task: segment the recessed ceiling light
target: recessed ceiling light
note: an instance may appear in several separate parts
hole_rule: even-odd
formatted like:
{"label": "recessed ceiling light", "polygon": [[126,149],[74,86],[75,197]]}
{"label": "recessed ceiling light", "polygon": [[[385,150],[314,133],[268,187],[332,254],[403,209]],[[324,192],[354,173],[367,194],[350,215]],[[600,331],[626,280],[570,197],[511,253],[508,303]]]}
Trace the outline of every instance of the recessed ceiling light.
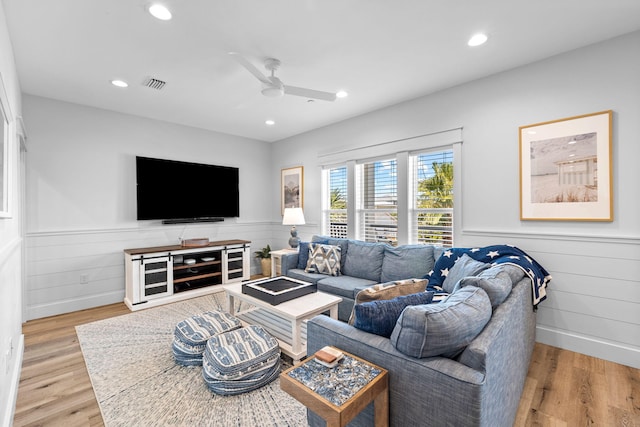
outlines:
{"label": "recessed ceiling light", "polygon": [[118,87],[124,88],[128,87],[128,83],[122,80],[113,80],[112,79],[111,84]]}
{"label": "recessed ceiling light", "polygon": [[169,20],[173,17],[172,16],[171,12],[164,6],[160,4],[153,4],[149,6],[148,10],[151,15],[158,19],[163,20]]}
{"label": "recessed ceiling light", "polygon": [[275,125],[275,121],[273,120],[266,120],[265,123],[267,126],[271,126]]}
{"label": "recessed ceiling light", "polygon": [[487,35],[486,35],[482,33],[479,33],[474,35],[468,40],[468,45],[472,47],[479,46],[485,43],[488,39]]}
{"label": "recessed ceiling light", "polygon": [[342,90],[338,91],[336,94],[337,99],[338,98],[344,98],[348,96],[348,93],[346,91]]}

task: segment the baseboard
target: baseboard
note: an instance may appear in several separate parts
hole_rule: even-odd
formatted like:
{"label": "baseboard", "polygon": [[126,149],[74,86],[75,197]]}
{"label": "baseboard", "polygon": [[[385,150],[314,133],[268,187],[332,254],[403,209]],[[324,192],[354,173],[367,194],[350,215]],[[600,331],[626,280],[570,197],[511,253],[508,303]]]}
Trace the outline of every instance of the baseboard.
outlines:
{"label": "baseboard", "polygon": [[57,301],[53,303],[27,306],[25,311],[27,320],[37,319],[86,309],[106,305],[123,302],[125,294],[124,290],[114,292],[96,295],[91,295],[84,297],[71,300]]}
{"label": "baseboard", "polygon": [[640,370],[640,349],[631,347],[618,343],[605,341],[591,337],[576,334],[566,331],[558,330],[538,325],[536,329],[536,341],[545,344],[595,357],[635,368]]}
{"label": "baseboard", "polygon": [[6,415],[2,421],[2,427],[9,427],[13,425],[13,421],[19,386],[21,370],[24,353],[24,335],[21,333],[16,349],[16,353],[12,369],[12,374],[10,380],[7,399],[4,403],[6,406],[2,412]]}

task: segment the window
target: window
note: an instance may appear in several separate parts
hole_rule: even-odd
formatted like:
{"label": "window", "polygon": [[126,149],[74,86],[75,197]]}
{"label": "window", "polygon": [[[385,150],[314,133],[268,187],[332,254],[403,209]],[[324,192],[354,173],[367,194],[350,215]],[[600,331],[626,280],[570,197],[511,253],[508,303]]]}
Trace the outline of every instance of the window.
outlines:
{"label": "window", "polygon": [[371,242],[383,242],[397,244],[398,220],[397,159],[389,159],[358,164],[356,177],[357,199],[358,237],[363,240]]}
{"label": "window", "polygon": [[326,208],[324,211],[324,233],[332,237],[341,238],[346,238],[348,230],[347,223],[348,190],[347,185],[347,167],[343,166],[329,169],[324,171],[326,177],[325,182],[325,188],[328,189],[328,200],[326,200]]}
{"label": "window", "polygon": [[344,237],[372,242],[383,242],[393,245],[418,244],[430,244],[446,247],[453,247],[455,234],[454,221],[459,215],[454,209],[454,185],[458,189],[462,156],[462,128],[453,128],[411,137],[375,142],[365,146],[338,147],[333,151],[318,155],[318,159],[322,167],[322,234],[338,237]]}
{"label": "window", "polygon": [[453,150],[417,154],[410,157],[410,167],[412,175],[412,195],[410,199],[413,205],[410,214],[410,242],[439,245],[449,247],[453,246]]}

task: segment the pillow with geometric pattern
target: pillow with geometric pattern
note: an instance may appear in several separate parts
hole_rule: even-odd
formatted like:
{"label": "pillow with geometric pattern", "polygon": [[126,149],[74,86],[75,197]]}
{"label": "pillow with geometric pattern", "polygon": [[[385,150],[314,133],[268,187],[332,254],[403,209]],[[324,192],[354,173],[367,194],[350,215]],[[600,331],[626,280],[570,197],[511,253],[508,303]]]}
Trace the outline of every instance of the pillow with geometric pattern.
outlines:
{"label": "pillow with geometric pattern", "polygon": [[341,250],[340,246],[336,246],[324,244],[310,243],[309,258],[304,272],[323,274],[334,276],[339,276],[341,273],[340,265],[341,255]]}

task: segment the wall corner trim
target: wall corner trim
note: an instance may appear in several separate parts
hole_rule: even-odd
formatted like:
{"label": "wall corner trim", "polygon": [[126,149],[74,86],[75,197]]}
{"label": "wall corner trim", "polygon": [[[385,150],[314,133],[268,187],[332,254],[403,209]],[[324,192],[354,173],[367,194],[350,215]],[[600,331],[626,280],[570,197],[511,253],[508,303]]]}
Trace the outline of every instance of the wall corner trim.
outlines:
{"label": "wall corner trim", "polygon": [[5,414],[2,424],[3,427],[9,427],[13,425],[13,421],[19,386],[22,365],[24,353],[24,334],[20,334],[17,349],[17,353],[12,368],[12,373],[9,385],[8,398],[5,402],[6,407],[1,410],[0,412]]}

